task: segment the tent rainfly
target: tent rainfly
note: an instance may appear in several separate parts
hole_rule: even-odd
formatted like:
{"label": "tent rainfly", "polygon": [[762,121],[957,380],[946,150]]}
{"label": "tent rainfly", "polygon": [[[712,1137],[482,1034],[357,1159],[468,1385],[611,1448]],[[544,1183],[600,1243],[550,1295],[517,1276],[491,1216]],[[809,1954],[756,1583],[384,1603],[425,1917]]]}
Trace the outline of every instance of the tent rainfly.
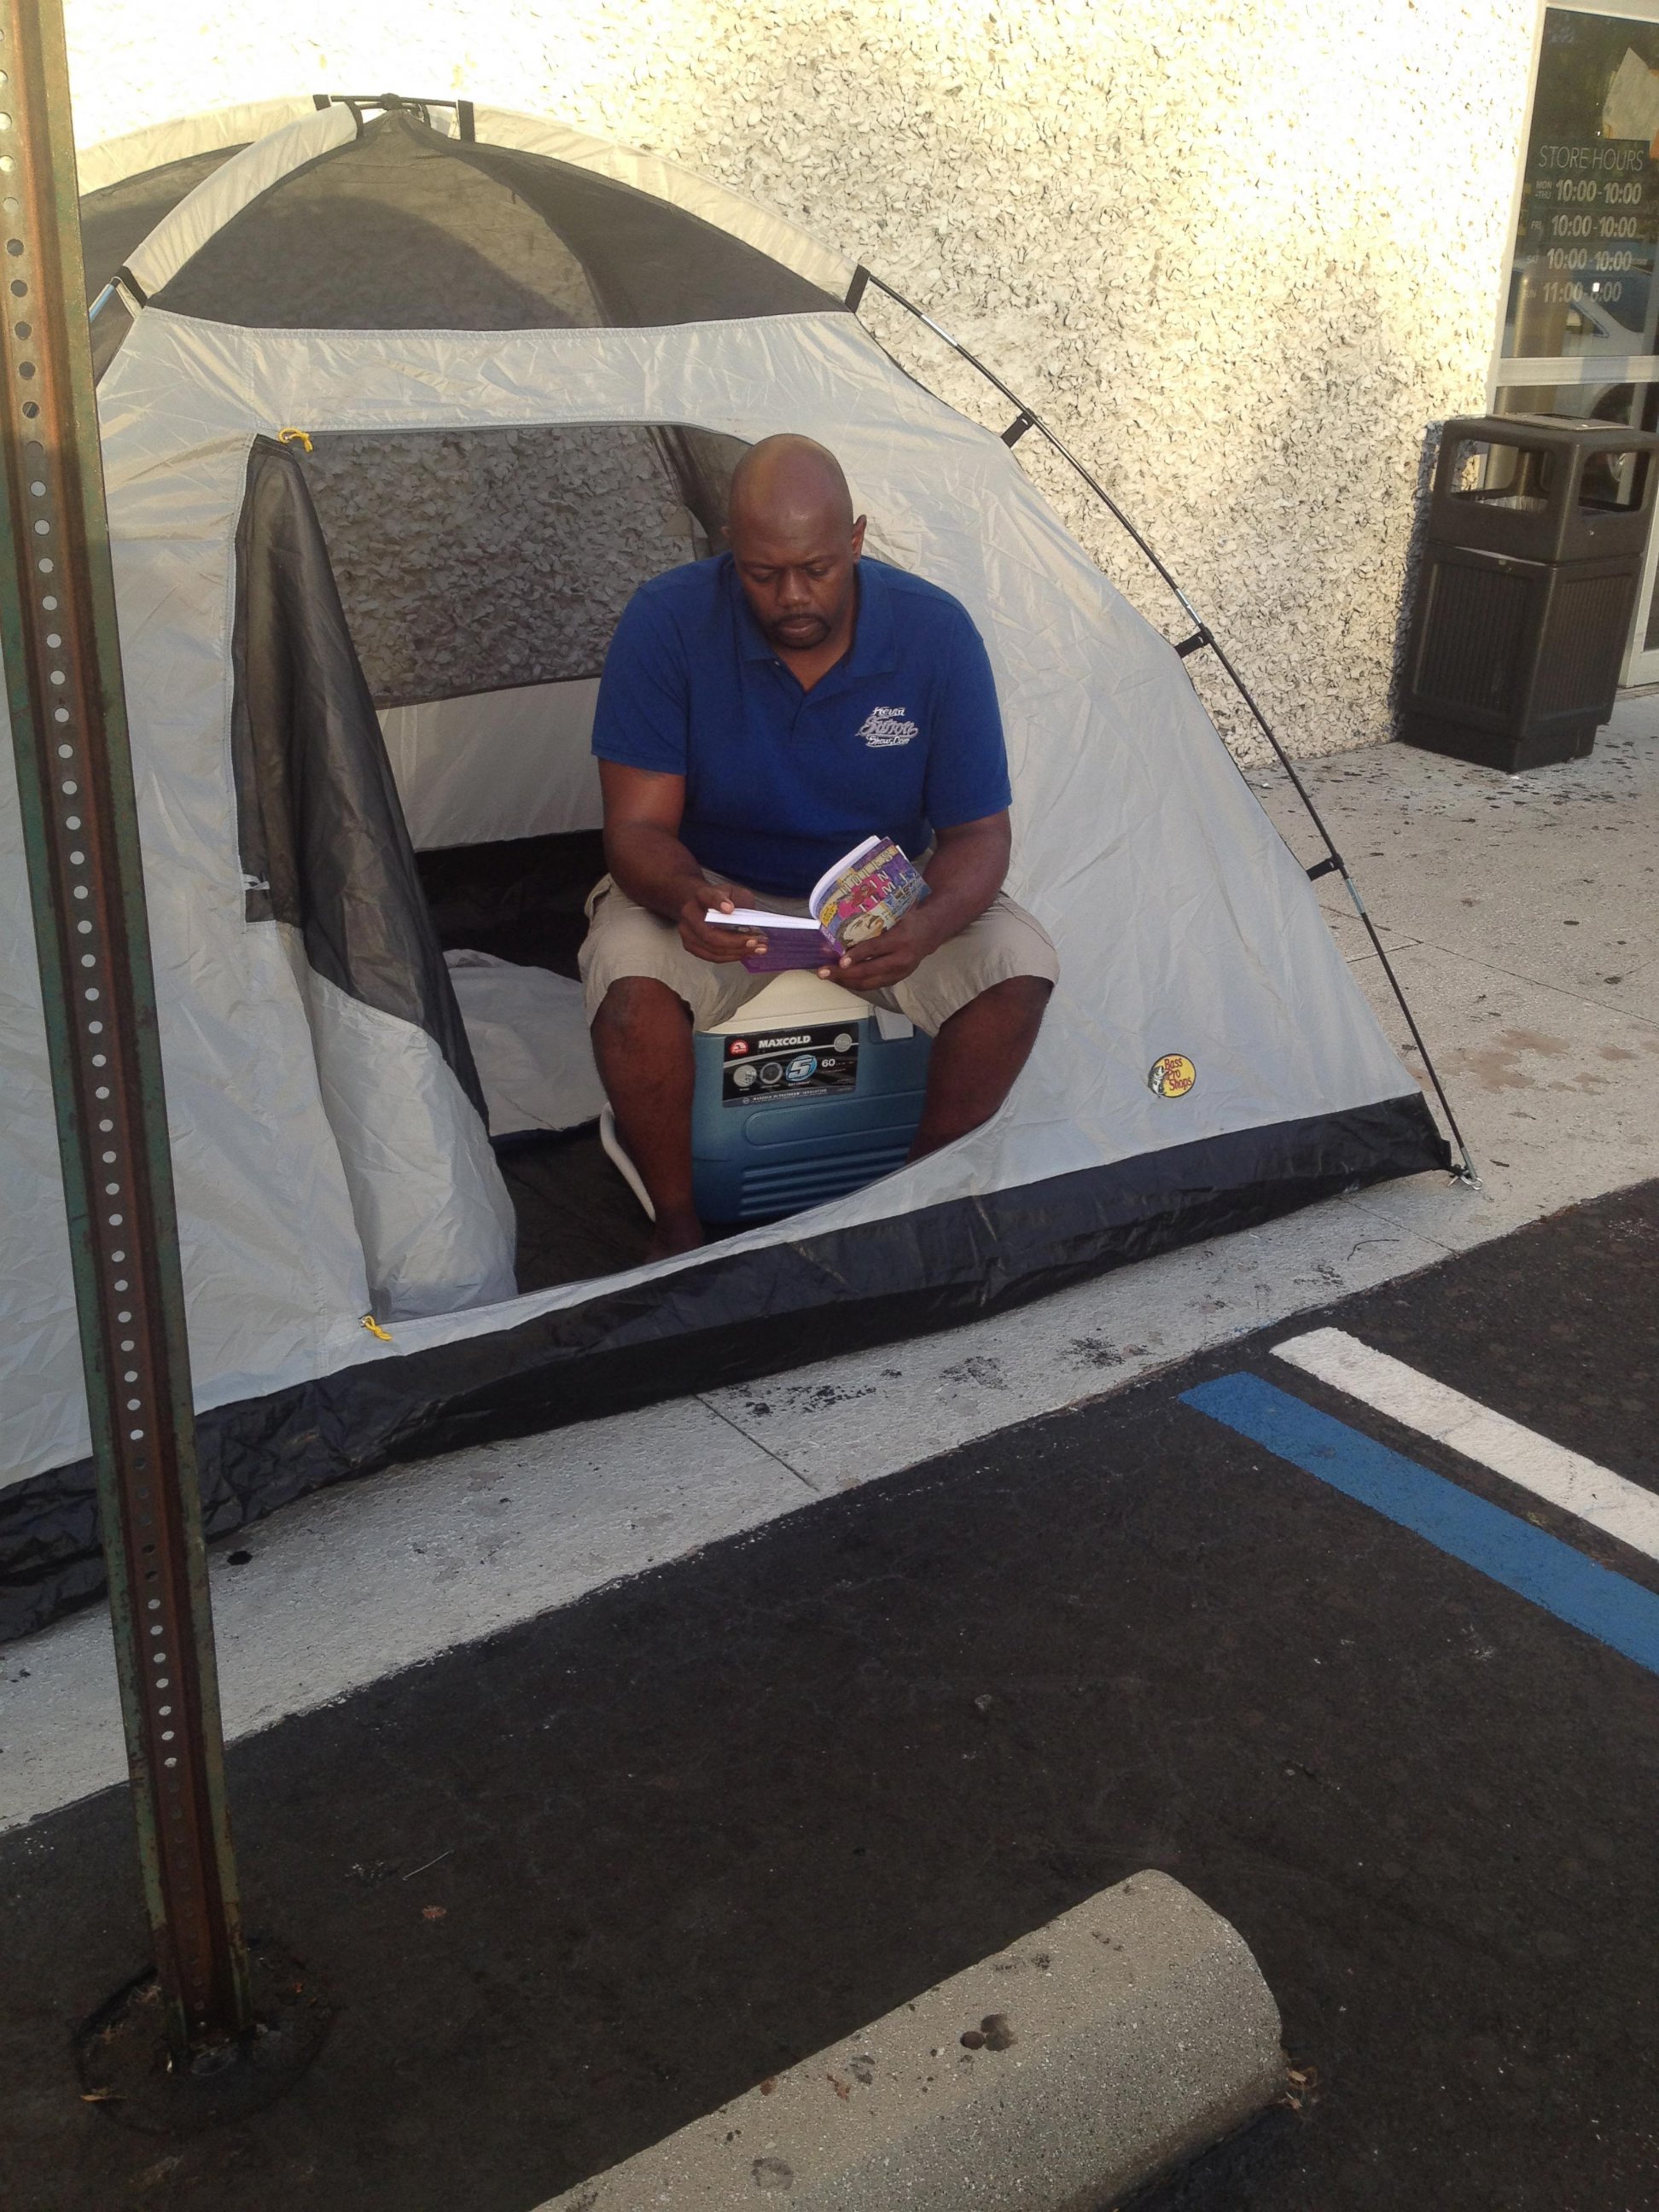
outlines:
{"label": "tent rainfly", "polygon": [[[90,149],[81,174],[114,561],[174,1156],[208,1528],[214,1533],[389,1459],[549,1425],[990,1313],[1095,1273],[1384,1178],[1448,1165],[1448,1148],[1329,935],[1306,876],[1237,770],[1170,645],[1109,586],[1045,507],[1008,446],[901,373],[846,305],[856,271],[783,221],[664,162],[543,121],[461,104],[319,100],[219,112]],[[842,458],[877,551],[957,594],[984,632],[1005,711],[1015,798],[1014,892],[1052,931],[1065,970],[1036,1053],[1002,1113],[965,1140],[850,1194],[651,1267],[624,1231],[540,1250],[529,1198],[589,1176],[592,1127],[542,1142],[532,1176],[493,1142],[465,1007],[466,947],[567,995],[600,816],[587,730],[609,629],[637,582],[717,543],[732,462],[746,444],[785,428],[811,434]],[[31,1628],[101,1586],[72,1285],[10,749],[0,805],[0,1635]]]}

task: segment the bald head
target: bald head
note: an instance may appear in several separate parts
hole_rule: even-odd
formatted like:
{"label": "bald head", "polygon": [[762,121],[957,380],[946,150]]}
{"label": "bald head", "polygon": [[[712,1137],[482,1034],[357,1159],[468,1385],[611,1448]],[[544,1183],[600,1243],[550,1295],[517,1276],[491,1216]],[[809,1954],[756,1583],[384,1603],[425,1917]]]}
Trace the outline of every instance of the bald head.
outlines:
{"label": "bald head", "polygon": [[856,567],[864,538],[865,520],[855,515],[845,474],[833,454],[810,438],[787,433],[766,438],[744,453],[733,473],[729,493],[727,534],[738,577],[751,609],[775,650],[786,656],[811,657],[845,650],[851,641],[856,603]]}
{"label": "bald head", "polygon": [[733,471],[729,495],[730,531],[752,527],[793,535],[824,528],[851,535],[854,508],[845,476],[836,458],[816,441],[794,434],[782,434],[766,438],[744,452]]}

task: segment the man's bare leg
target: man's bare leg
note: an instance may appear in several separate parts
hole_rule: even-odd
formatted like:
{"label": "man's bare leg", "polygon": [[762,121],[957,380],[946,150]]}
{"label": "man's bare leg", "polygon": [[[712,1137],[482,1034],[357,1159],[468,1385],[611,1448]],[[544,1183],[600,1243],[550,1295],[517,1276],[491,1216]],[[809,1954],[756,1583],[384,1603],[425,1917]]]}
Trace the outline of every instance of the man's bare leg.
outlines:
{"label": "man's bare leg", "polygon": [[1017,975],[988,988],[948,1019],[935,1036],[930,1060],[923,1115],[908,1156],[915,1160],[950,1143],[988,1120],[1002,1103],[1035,1044],[1052,987],[1044,978]]}
{"label": "man's bare leg", "polygon": [[592,1024],[591,1036],[598,1068],[613,1110],[620,1141],[637,1170],[655,1208],[655,1227],[647,1256],[654,1259],[694,1249],[705,1241],[692,1193],[691,1120],[695,1068],[690,1011],[667,985],[648,977],[622,978],[610,988]]}

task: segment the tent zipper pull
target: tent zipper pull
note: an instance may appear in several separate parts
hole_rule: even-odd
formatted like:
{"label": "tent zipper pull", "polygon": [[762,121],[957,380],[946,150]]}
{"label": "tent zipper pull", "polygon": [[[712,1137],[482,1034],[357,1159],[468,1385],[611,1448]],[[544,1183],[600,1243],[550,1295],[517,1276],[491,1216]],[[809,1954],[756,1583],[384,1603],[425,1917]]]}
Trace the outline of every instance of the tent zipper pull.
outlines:
{"label": "tent zipper pull", "polygon": [[308,454],[313,451],[313,442],[310,435],[302,429],[295,427],[287,427],[280,429],[278,434],[280,441],[286,443],[299,442]]}
{"label": "tent zipper pull", "polygon": [[394,1340],[391,1334],[375,1320],[372,1314],[366,1314],[361,1320],[361,1327],[377,1339],[389,1344]]}

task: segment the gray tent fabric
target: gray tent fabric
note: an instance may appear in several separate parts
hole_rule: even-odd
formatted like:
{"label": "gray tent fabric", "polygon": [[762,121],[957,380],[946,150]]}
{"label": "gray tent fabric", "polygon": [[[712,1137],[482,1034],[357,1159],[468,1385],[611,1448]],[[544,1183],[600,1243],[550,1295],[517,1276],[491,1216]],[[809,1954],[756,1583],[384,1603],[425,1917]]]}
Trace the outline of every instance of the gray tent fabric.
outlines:
{"label": "gray tent fabric", "polygon": [[[581,266],[597,312],[617,319],[581,327],[541,273],[545,320],[492,326],[289,327],[246,319],[246,299],[203,289],[189,315],[141,304],[100,388],[118,601],[146,866],[209,1522],[215,1530],[391,1458],[598,1413],[886,1337],[942,1326],[1340,1189],[1449,1161],[1418,1086],[1397,1057],[1332,939],[1306,877],[1228,757],[1171,646],[1121,599],[1043,504],[1013,452],[928,393],[834,303],[835,257],[763,212],[654,161],[534,119],[476,112],[478,143],[597,179],[650,203],[663,236],[687,216],[744,250],[706,257],[707,293],[658,259],[636,273],[605,264],[603,232],[534,210]],[[1003,707],[1014,791],[1015,856],[1009,884],[1060,947],[1060,981],[1031,1060],[996,1118],[951,1147],[802,1216],[745,1228],[708,1250],[514,1295],[512,1218],[463,1063],[406,909],[398,956],[410,994],[388,1006],[363,985],[359,945],[308,937],[304,901],[349,907],[358,864],[404,900],[410,884],[389,805],[358,827],[377,849],[284,895],[297,920],[249,904],[236,780],[238,549],[258,535],[250,486],[298,531],[305,462],[268,448],[301,429],[325,457],[331,440],[418,441],[514,434],[533,510],[559,441],[623,427],[649,479],[675,494],[690,550],[718,525],[720,456],[781,428],[808,432],[839,454],[879,556],[915,570],[957,596],[983,634]],[[409,656],[372,735],[324,563],[302,550],[281,690],[325,734],[287,741],[289,766],[351,755],[337,789],[385,796],[389,761],[418,872],[460,910],[477,897],[496,854],[533,872],[543,849],[586,851],[595,819],[586,738],[592,680],[489,650],[490,578],[481,574],[470,658]],[[0,771],[0,1634],[86,1595],[88,1444],[37,979],[26,907],[15,896],[21,836],[10,771]],[[135,255],[158,293],[257,215],[261,200],[345,173],[372,134],[337,112],[288,120],[218,167]],[[596,479],[588,527],[550,556],[573,590],[586,559],[650,562]],[[463,526],[441,481],[417,527],[381,533],[407,548],[413,598],[424,545]],[[524,604],[511,532],[477,537],[504,609]],[[425,161],[432,150],[399,116],[384,141]],[[178,132],[198,152],[222,140],[210,118]],[[746,256],[803,282],[750,283]],[[361,568],[343,595],[349,625],[364,614]],[[406,302],[427,279],[417,265],[392,272]],[[672,300],[678,319],[626,320]],[[1158,1080],[1177,1054],[1195,1079]],[[682,441],[709,480],[689,484]]]}
{"label": "gray tent fabric", "polygon": [[152,297],[168,311],[266,327],[581,327],[600,319],[582,264],[537,214],[465,162],[453,143],[401,114],[378,119],[362,135],[294,171],[228,222]]}
{"label": "gray tent fabric", "polygon": [[89,302],[115,279],[130,256],[187,195],[242,148],[231,144],[190,155],[125,179],[82,199],[81,221],[84,274]]}
{"label": "gray tent fabric", "polygon": [[495,151],[476,144],[459,149],[468,163],[524,199],[570,247],[587,274],[598,311],[592,319],[618,325],[663,325],[752,315],[821,312],[841,305],[804,279],[692,215],[676,210],[672,218],[645,195],[537,155]]}
{"label": "gray tent fabric", "polygon": [[512,1295],[514,1217],[489,1145],[485,1100],[465,1026],[423,893],[377,718],[347,627],[316,516],[295,458],[283,443],[258,437],[251,447],[234,546],[235,609],[231,629],[231,757],[246,920],[295,933],[290,949],[313,1033],[325,1105],[362,1239],[373,1312],[379,1320],[403,1319]]}
{"label": "gray tent fabric", "polygon": [[128,258],[178,204],[241,148],[233,143],[189,155],[123,179],[82,200],[81,215],[83,267],[88,301],[98,304],[91,331],[94,377],[100,377],[131,327],[131,314],[124,299],[107,291],[122,272]]}
{"label": "gray tent fabric", "polygon": [[233,629],[232,753],[248,921],[286,922],[301,931],[309,966],[341,991],[429,1035],[475,1109],[483,1113],[483,1091],[422,887],[381,733],[333,580],[325,544],[297,460],[289,447],[260,438],[252,448],[236,546],[236,610]]}
{"label": "gray tent fabric", "polygon": [[820,311],[839,305],[813,284],[693,213],[662,204],[623,183],[529,151],[494,149],[448,137],[409,112],[379,116],[356,138],[295,169],[232,218],[151,297],[166,311],[270,328],[560,328],[672,324],[747,315]]}

